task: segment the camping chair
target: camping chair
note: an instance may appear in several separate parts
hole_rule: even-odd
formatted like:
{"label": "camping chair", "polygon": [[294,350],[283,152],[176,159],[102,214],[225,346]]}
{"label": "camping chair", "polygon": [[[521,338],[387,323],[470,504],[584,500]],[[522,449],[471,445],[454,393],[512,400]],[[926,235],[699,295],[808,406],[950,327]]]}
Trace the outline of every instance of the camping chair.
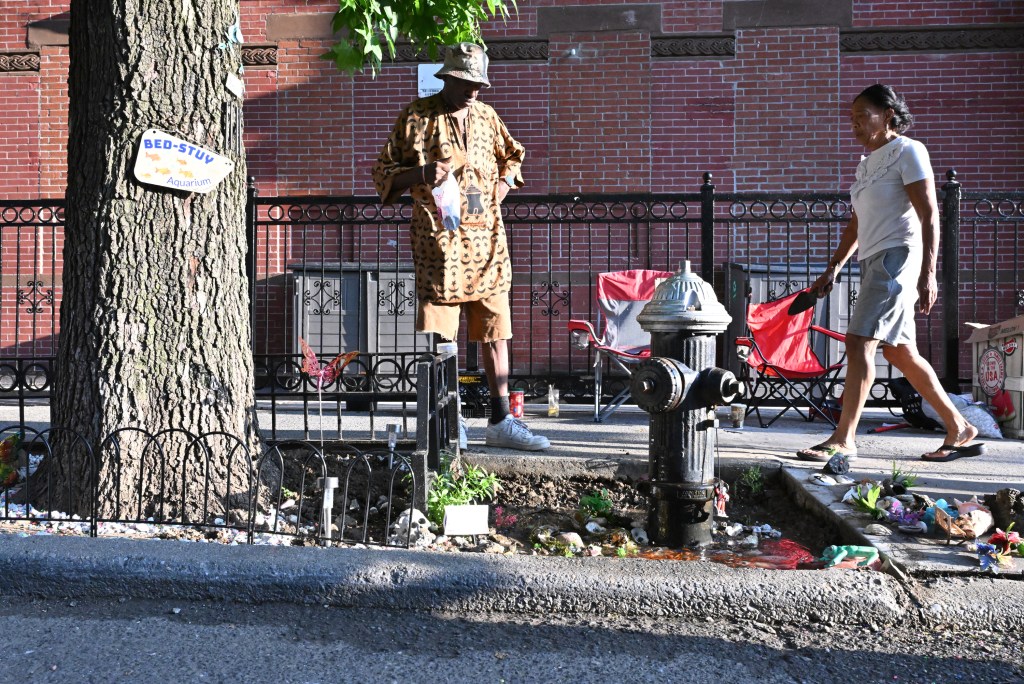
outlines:
{"label": "camping chair", "polygon": [[602,372],[605,358],[630,376],[631,367],[650,356],[650,334],[642,329],[636,319],[637,315],[653,296],[656,285],[661,281],[672,276],[673,272],[650,270],[627,270],[601,273],[597,276],[598,328],[604,319],[604,328],[601,337],[589,322],[580,320],[569,320],[568,325],[573,346],[583,350],[590,349],[595,352],[594,373],[594,421],[600,423],[630,398],[629,382],[602,408]]}
{"label": "camping chair", "polygon": [[[813,324],[814,307],[790,316],[788,309],[799,292],[777,300],[758,304],[748,304],[746,320],[749,336],[736,338],[737,354],[746,364],[744,368],[749,389],[748,413],[755,412],[761,427],[768,427],[791,409],[808,421],[819,415],[835,427],[835,414],[826,403],[839,379],[845,360],[845,351],[837,363],[825,366],[811,347],[811,333],[820,334],[845,343],[844,335]],[[773,399],[781,400],[783,409],[766,424],[759,409]],[[807,413],[800,408],[806,405]]]}

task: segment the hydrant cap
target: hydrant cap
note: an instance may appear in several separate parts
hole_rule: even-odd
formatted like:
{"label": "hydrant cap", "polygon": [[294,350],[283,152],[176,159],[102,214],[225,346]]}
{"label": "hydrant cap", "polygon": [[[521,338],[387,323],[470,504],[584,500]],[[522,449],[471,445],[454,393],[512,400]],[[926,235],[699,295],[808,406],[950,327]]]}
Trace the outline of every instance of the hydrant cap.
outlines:
{"label": "hydrant cap", "polygon": [[711,285],[691,271],[690,263],[687,259],[683,264],[681,270],[658,286],[651,300],[636,317],[640,325],[646,331],[672,332],[683,331],[716,334],[724,331],[733,319],[718,300]]}

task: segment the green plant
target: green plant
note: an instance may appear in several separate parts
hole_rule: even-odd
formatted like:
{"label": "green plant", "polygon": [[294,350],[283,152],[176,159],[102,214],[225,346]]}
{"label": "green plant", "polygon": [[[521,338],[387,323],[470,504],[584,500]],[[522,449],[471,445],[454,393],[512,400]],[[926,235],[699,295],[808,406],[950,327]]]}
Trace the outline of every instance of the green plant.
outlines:
{"label": "green plant", "polygon": [[578,509],[582,512],[590,517],[606,517],[612,512],[613,504],[607,488],[600,491],[595,491],[588,495],[585,495],[580,498]]}
{"label": "green plant", "polygon": [[882,487],[876,484],[870,485],[862,485],[857,488],[853,496],[853,500],[857,508],[877,519],[882,519],[886,517],[886,512],[877,506],[878,499],[880,498],[882,491]]}
{"label": "green plant", "polygon": [[765,485],[763,476],[760,466],[754,465],[746,469],[741,475],[737,482],[738,487],[746,490],[750,495],[755,497],[761,494],[764,490]]}
{"label": "green plant", "polygon": [[436,525],[443,524],[445,506],[458,505],[465,505],[475,501],[479,502],[492,500],[500,487],[497,476],[477,466],[464,463],[460,458],[452,459],[443,457],[441,470],[433,479],[427,495],[427,518]]}
{"label": "green plant", "polygon": [[322,58],[333,61],[339,69],[351,73],[368,67],[374,76],[378,73],[385,53],[393,60],[396,55],[396,42],[400,36],[408,40],[415,50],[425,50],[431,60],[436,60],[439,47],[464,41],[482,42],[480,23],[493,18],[508,18],[510,8],[518,10],[514,0],[439,0],[397,0],[383,3],[376,0],[338,0],[339,9],[334,16],[332,26],[339,40]]}
{"label": "green plant", "polygon": [[896,485],[901,485],[906,489],[916,486],[919,477],[914,473],[910,471],[904,471],[897,465],[896,461],[892,461],[892,469],[891,482]]}

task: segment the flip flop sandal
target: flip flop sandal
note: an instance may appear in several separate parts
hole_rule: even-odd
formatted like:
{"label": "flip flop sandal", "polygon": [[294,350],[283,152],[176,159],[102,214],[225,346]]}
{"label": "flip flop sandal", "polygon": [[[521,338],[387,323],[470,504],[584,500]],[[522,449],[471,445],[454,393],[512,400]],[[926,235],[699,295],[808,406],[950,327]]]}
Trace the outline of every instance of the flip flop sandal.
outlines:
{"label": "flip flop sandal", "polygon": [[833,445],[820,444],[815,446],[796,452],[797,457],[801,460],[826,463],[832,459],[835,455],[840,454],[844,455],[847,461],[851,461],[856,458],[856,450],[847,451]]}
{"label": "flip flop sandal", "polygon": [[921,460],[932,462],[947,462],[956,460],[962,458],[979,456],[985,454],[985,448],[984,443],[973,443],[966,445],[943,445],[931,454],[942,454],[939,456],[931,456],[928,454],[922,454]]}

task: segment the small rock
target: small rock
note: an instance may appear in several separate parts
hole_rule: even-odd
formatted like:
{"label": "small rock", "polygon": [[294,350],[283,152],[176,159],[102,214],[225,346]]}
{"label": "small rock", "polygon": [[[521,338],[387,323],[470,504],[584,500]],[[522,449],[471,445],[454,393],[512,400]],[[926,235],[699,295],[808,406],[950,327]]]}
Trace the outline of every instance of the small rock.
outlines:
{"label": "small rock", "polygon": [[865,535],[874,536],[890,536],[892,533],[891,529],[883,525],[875,523],[866,526],[863,531]]}
{"label": "small rock", "polygon": [[643,546],[649,544],[649,538],[646,532],[643,528],[637,527],[631,528],[631,534],[635,542],[639,545]]}
{"label": "small rock", "polygon": [[540,525],[531,532],[530,538],[533,543],[546,544],[551,541],[551,540],[558,531],[555,527],[548,525]]}
{"label": "small rock", "polygon": [[521,546],[520,542],[499,533],[491,533],[489,536],[490,539],[506,548],[511,549]]}
{"label": "small rock", "polygon": [[572,532],[563,532],[553,537],[555,541],[575,549],[581,549],[585,548],[583,541],[579,534]]}
{"label": "small rock", "polygon": [[173,607],[171,612],[176,615],[181,613],[182,611],[182,609],[178,607],[175,607],[174,609]]}
{"label": "small rock", "polygon": [[599,534],[605,532],[605,528],[600,525],[597,521],[591,520],[590,522],[586,523],[585,527],[586,531],[592,534]]}
{"label": "small rock", "polygon": [[741,523],[734,523],[729,525],[725,529],[725,533],[730,537],[734,537],[738,536],[742,532],[744,528]]}
{"label": "small rock", "polygon": [[821,473],[813,473],[808,480],[814,483],[826,486],[834,486],[838,484],[836,479],[827,474]]}

